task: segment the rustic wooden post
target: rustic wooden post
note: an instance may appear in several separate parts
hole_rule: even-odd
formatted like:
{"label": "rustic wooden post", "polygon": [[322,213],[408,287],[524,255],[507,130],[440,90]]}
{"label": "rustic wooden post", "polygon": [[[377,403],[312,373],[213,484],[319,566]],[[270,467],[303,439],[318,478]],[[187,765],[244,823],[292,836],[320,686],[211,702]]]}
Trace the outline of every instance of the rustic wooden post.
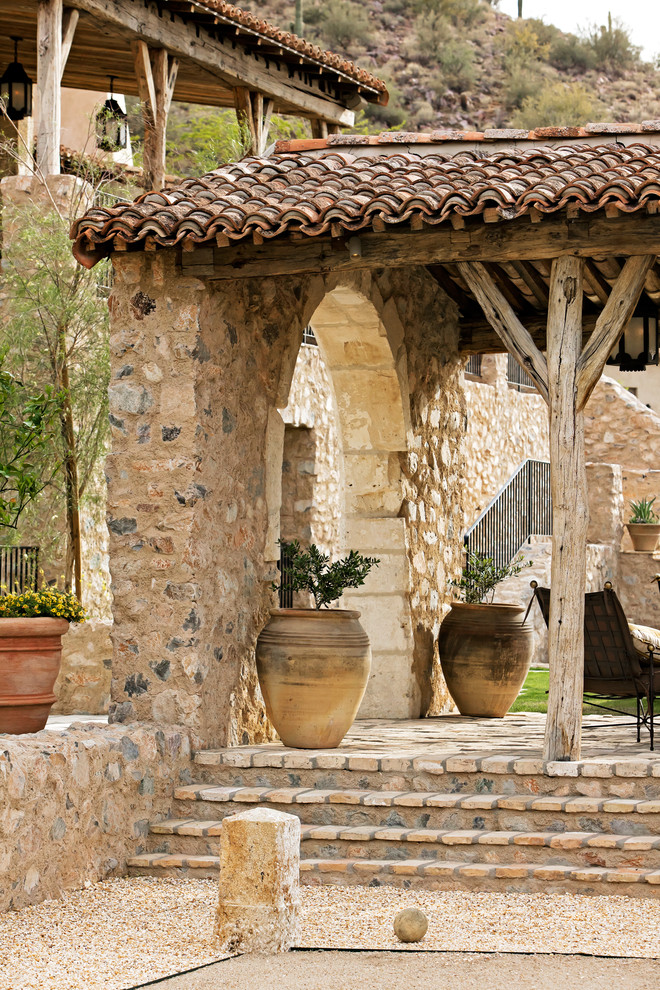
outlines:
{"label": "rustic wooden post", "polygon": [[60,90],[62,71],[62,36],[63,0],[40,0],[37,12],[37,82],[39,102],[38,111],[37,154],[37,163],[43,175],[60,174],[61,97]]}
{"label": "rustic wooden post", "polygon": [[647,274],[656,259],[652,256],[629,257],[612,289],[586,345],[582,348],[582,260],[571,255],[553,260],[548,304],[546,360],[482,263],[458,263],[460,273],[508,350],[531,376],[549,406],[551,478],[553,505],[553,538],[549,632],[550,687],[543,758],[549,761],[576,760],[580,758],[584,656],[584,602],[588,511],[584,445],[584,406],[602,373],[607,358],[637,305]]}
{"label": "rustic wooden post", "polygon": [[260,156],[264,154],[267,146],[271,120],[274,104],[272,100],[263,96],[261,92],[251,92],[247,87],[235,87],[234,92],[235,108],[238,121],[240,125],[246,128],[248,136],[248,146],[245,151],[246,156]]}
{"label": "rustic wooden post", "polygon": [[553,506],[553,524],[549,634],[549,690],[544,749],[545,760],[576,760],[580,759],[584,658],[584,598],[586,571],[586,541],[588,518],[584,440],[584,412],[577,409],[577,375],[582,346],[582,260],[571,255],[553,260],[548,308],[547,341],[551,479]]}
{"label": "rustic wooden post", "polygon": [[146,188],[158,190],[163,189],[165,178],[166,133],[168,117],[178,69],[178,60],[169,57],[167,51],[161,48],[150,51],[145,42],[139,40],[135,46],[135,63],[140,99],[142,101],[145,132],[144,143],[144,161],[143,168]]}

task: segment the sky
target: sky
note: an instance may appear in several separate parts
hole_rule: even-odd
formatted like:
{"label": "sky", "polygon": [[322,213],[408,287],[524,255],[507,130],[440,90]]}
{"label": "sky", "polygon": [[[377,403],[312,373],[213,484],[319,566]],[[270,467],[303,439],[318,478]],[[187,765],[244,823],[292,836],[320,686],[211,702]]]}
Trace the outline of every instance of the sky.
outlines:
{"label": "sky", "polygon": [[[646,60],[651,61],[660,53],[660,3],[656,0],[613,0],[609,2],[601,0],[523,0],[523,16],[542,18],[547,23],[551,23],[563,30],[579,34],[579,29],[595,24],[605,23],[609,10],[614,18],[619,18],[629,30],[632,41],[643,49],[642,54]],[[517,0],[500,0],[499,10],[513,17],[517,17]]]}

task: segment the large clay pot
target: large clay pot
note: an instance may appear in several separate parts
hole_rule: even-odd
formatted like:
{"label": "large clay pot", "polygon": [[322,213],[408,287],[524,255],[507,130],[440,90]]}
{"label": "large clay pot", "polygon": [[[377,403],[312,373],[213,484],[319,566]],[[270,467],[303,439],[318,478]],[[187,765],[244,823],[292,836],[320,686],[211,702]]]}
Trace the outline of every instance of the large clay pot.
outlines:
{"label": "large clay pot", "polygon": [[44,728],[52,705],[56,699],[53,689],[60,667],[62,647],[61,638],[67,631],[69,623],[66,619],[45,617],[31,618],[0,618],[0,733],[18,734],[38,731]]}
{"label": "large clay pot", "polygon": [[258,638],[256,653],[258,675],[267,713],[285,746],[304,749],[336,748],[354,721],[365,691],[370,671],[371,655],[369,640],[359,621],[359,611],[336,610],[273,609],[269,621]]}
{"label": "large clay pot", "polygon": [[449,691],[461,714],[486,717],[503,717],[516,699],[523,685],[529,669],[532,653],[532,624],[523,623],[525,609],[519,605],[454,603],[441,625],[439,640],[439,648],[442,670]]}
{"label": "large clay pot", "polygon": [[638,551],[653,552],[656,548],[660,534],[660,524],[642,523],[635,524],[631,523],[626,523],[632,541],[634,550]]}

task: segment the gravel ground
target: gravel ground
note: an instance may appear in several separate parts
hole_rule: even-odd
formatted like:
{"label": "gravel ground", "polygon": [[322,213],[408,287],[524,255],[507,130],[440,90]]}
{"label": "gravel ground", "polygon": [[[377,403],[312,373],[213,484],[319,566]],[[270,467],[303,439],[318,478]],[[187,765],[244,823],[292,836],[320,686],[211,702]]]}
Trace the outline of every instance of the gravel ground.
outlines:
{"label": "gravel ground", "polygon": [[[399,949],[406,952],[558,953],[657,959],[660,955],[660,901],[646,899],[565,895],[406,891],[391,887],[370,888],[324,886],[302,888],[303,947],[338,949]],[[127,878],[102,881],[70,894],[63,901],[52,901],[0,916],[0,989],[5,990],[123,990],[220,959],[213,941],[213,922],[218,886],[213,880]],[[429,930],[422,942],[404,947],[392,934],[393,917],[403,906],[419,906],[429,917]],[[203,988],[201,970],[198,982],[180,985]],[[625,987],[646,987],[647,983],[625,983]],[[335,990],[353,985],[333,982]],[[213,972],[226,972],[223,966],[213,968]],[[435,955],[439,967],[445,957]]]}

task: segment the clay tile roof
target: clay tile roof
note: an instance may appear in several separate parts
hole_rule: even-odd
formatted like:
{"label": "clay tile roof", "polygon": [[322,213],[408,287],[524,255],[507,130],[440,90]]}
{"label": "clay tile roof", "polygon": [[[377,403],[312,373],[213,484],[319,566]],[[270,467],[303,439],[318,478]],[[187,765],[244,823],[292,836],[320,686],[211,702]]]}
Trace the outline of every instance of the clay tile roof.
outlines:
{"label": "clay tile roof", "polygon": [[255,235],[266,241],[294,231],[311,237],[370,229],[375,221],[393,226],[422,218],[426,224],[441,224],[453,213],[466,217],[482,214],[487,208],[502,220],[517,218],[533,208],[547,214],[571,205],[589,213],[613,204],[621,211],[631,212],[660,202],[660,149],[641,144],[588,146],[578,144],[556,148],[531,148],[500,150],[490,154],[467,149],[451,157],[433,154],[423,156],[400,152],[371,158],[330,151],[318,158],[292,152],[264,159],[245,159],[161,192],[147,193],[130,205],[92,208],[73,225],[74,255],[88,267],[112,251],[114,238],[136,246],[149,236],[156,245],[173,246],[185,240],[193,243],[237,241]]}
{"label": "clay tile roof", "polygon": [[386,84],[375,76],[339,55],[322,49],[292,33],[284,31],[267,21],[239,7],[221,0],[195,0],[190,6],[191,17],[205,8],[212,12],[218,22],[225,22],[235,25],[238,30],[253,33],[303,57],[304,61],[310,61],[333,70],[384,97],[377,102],[387,103],[387,91]]}

